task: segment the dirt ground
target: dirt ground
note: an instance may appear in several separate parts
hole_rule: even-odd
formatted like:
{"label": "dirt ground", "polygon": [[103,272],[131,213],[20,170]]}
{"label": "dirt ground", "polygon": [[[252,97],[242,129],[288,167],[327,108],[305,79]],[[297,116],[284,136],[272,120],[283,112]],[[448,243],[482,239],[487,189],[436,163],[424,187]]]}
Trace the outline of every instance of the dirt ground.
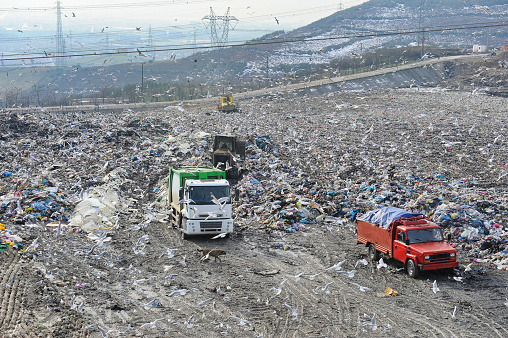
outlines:
{"label": "dirt ground", "polygon": [[[103,126],[101,133],[116,127],[137,132],[141,141],[127,142],[119,137],[106,148],[82,150],[107,153],[109,163],[126,170],[127,179],[118,192],[130,205],[119,211],[115,228],[108,230],[102,245],[90,250],[98,240],[89,240],[88,233],[67,226],[57,235],[56,228],[28,222],[12,226],[29,244],[37,238],[37,247],[23,253],[12,250],[0,255],[0,337],[115,337],[119,336],[174,337],[349,337],[353,336],[420,337],[508,337],[508,271],[473,260],[486,257],[471,249],[472,244],[453,239],[458,245],[459,268],[451,275],[427,271],[415,279],[410,278],[397,263],[385,257],[388,267],[377,268],[377,262],[356,263],[367,256],[367,248],[356,244],[354,224],[346,218],[306,225],[305,230],[293,233],[275,232],[267,228],[278,212],[266,209],[267,201],[290,199],[301,194],[302,179],[320,186],[349,192],[350,207],[365,207],[370,200],[354,191],[353,185],[386,180],[386,169],[397,167],[390,179],[403,186],[408,174],[421,177],[410,200],[427,191],[439,192],[445,201],[468,191],[453,184],[464,179],[472,180],[494,201],[506,201],[504,168],[507,158],[504,137],[493,140],[506,132],[507,111],[506,99],[470,93],[412,89],[328,95],[319,97],[298,97],[287,93],[242,102],[243,112],[232,114],[212,113],[209,107],[191,106],[158,112],[140,113],[127,112],[98,117],[92,113],[83,113],[78,120]],[[245,196],[234,204],[236,228],[232,237],[213,240],[208,236],[184,240],[163,221],[146,221],[144,211],[158,198],[155,189],[163,185],[167,167],[210,156],[206,149],[188,156],[146,157],[145,166],[135,165],[131,159],[142,151],[146,153],[168,135],[191,135],[199,131],[214,133],[233,130],[242,136],[268,135],[273,148],[262,149],[251,143],[243,179],[234,184]],[[79,173],[85,189],[100,181],[101,174],[93,174],[105,164],[106,158],[89,158],[81,165],[76,156],[58,158],[59,162]],[[45,120],[58,118],[63,126],[70,120],[58,114],[45,116],[42,112],[39,121],[27,131],[19,130],[19,142],[44,138]],[[198,248],[219,248],[227,251],[220,261],[202,261]],[[70,193],[73,178],[64,170],[54,173]],[[264,186],[262,191],[247,190],[250,178],[255,178]],[[99,136],[79,137],[80,142],[103,144]],[[14,152],[4,157],[4,163],[21,161]],[[144,252],[136,254],[133,249],[143,236]],[[45,141],[38,141],[36,152],[49,147]],[[398,292],[397,296],[386,296],[387,286]],[[437,181],[432,175],[438,173],[445,177],[448,182]],[[49,133],[46,140],[57,140],[61,135]],[[344,260],[341,269],[329,268]],[[41,165],[33,164],[33,176]],[[435,280],[440,291],[432,291]]]}

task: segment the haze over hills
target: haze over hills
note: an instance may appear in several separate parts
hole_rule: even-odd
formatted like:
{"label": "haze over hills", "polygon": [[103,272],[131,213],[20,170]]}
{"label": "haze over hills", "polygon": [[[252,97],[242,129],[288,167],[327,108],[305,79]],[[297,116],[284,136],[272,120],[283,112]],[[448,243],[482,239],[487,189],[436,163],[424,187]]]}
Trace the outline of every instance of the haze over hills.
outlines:
{"label": "haze over hills", "polygon": [[[96,67],[84,67],[76,57],[68,61],[68,67],[57,69],[52,67],[38,68],[0,68],[4,75],[0,77],[0,86],[6,89],[15,86],[21,90],[51,92],[55,97],[74,94],[87,95],[106,89],[110,92],[128,85],[135,91],[143,80],[144,86],[165,83],[180,84],[194,89],[198,97],[213,94],[219,87],[240,89],[244,86],[264,86],[269,81],[295,80],[298,75],[329,71],[337,72],[337,62],[354,62],[356,68],[374,66],[373,53],[384,48],[402,49],[397,59],[382,61],[386,63],[403,63],[408,61],[402,53],[412,47],[412,54],[419,50],[423,36],[426,50],[435,47],[453,47],[457,51],[471,49],[473,44],[487,45],[494,48],[502,48],[508,37],[507,21],[508,13],[508,4],[501,0],[469,1],[448,1],[430,0],[426,1],[414,0],[399,2],[388,0],[371,0],[361,5],[341,11],[308,25],[289,32],[279,31],[271,33],[242,45],[216,50],[204,50],[185,58],[173,58],[160,62],[153,52],[145,50],[123,56],[124,64],[110,65],[118,55],[94,56]],[[165,91],[174,96],[176,89],[168,86]],[[479,28],[455,30],[451,28],[474,26]]]}

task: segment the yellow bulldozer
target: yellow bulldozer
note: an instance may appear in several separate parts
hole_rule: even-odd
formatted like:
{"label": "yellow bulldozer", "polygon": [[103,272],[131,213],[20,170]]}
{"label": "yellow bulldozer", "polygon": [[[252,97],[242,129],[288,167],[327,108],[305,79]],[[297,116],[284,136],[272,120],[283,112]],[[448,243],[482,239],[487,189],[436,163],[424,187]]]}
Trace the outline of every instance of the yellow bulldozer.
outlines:
{"label": "yellow bulldozer", "polygon": [[223,134],[214,136],[213,144],[212,161],[214,167],[226,171],[226,178],[236,179],[240,177],[242,170],[241,165],[245,159],[246,149],[246,140],[236,136]]}
{"label": "yellow bulldozer", "polygon": [[217,108],[218,110],[222,112],[235,112],[239,111],[239,106],[237,103],[233,102],[233,96],[231,95],[221,96]]}

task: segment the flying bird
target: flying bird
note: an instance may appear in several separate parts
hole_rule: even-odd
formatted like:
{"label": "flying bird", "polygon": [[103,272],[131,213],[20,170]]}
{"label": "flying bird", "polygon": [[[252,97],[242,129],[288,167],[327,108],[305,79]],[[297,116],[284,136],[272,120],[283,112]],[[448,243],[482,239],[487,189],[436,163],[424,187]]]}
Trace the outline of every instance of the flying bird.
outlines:
{"label": "flying bird", "polygon": [[164,257],[162,256],[169,258],[173,258],[175,254],[176,249],[171,249],[167,248],[167,253],[162,253],[160,257]]}
{"label": "flying bird", "polygon": [[295,281],[299,281],[300,280],[303,273],[298,273],[297,275],[293,276],[288,276],[296,279],[295,280]]}
{"label": "flying bird", "polygon": [[73,11],[72,13],[72,17],[76,17],[75,13]]}
{"label": "flying bird", "polygon": [[248,322],[250,321],[237,317],[233,316],[229,317],[240,321],[239,322],[237,325],[238,326],[243,326],[251,322]]}
{"label": "flying bird", "polygon": [[168,297],[171,297],[177,294],[182,295],[180,296],[184,296],[188,291],[187,289],[179,289],[181,290],[176,290],[169,294]]}
{"label": "flying bird", "polygon": [[354,285],[358,287],[359,287],[360,291],[364,292],[372,290],[370,288],[362,286],[356,283],[351,282],[350,284]]}
{"label": "flying bird", "polygon": [[475,7],[475,9],[479,9],[484,11],[486,14],[491,15],[491,13],[489,13],[485,7],[478,5],[469,5]]}
{"label": "flying bird", "polygon": [[212,239],[225,238],[227,235],[227,233],[221,233],[211,238]]}
{"label": "flying bird", "polygon": [[387,268],[387,264],[383,261],[383,258],[381,258],[378,263],[377,265],[377,269],[386,268]]}
{"label": "flying bird", "polygon": [[198,306],[205,306],[214,298],[209,298],[199,303]]}
{"label": "flying bird", "polygon": [[338,273],[346,275],[350,278],[353,278],[355,274],[358,271],[356,270],[352,270],[350,271],[337,271]]}
{"label": "flying bird", "polygon": [[328,290],[332,283],[333,285],[333,282],[331,282],[327,284],[326,283],[325,287],[322,288],[322,291],[325,291],[326,294],[328,294],[331,292]]}
{"label": "flying bird", "polygon": [[355,265],[355,269],[359,264],[363,264],[364,266],[368,265],[368,261],[366,259],[362,259],[362,260],[357,261]]}
{"label": "flying bird", "polygon": [[291,306],[286,303],[285,303],[282,305],[286,306],[293,316],[293,321],[297,320],[298,316],[297,310],[292,308]]}
{"label": "flying bird", "polygon": [[279,21],[275,16],[275,20],[278,25],[279,25]]}
{"label": "flying bird", "polygon": [[435,280],[432,285],[432,290],[435,294],[436,293],[439,291],[440,291],[440,290],[437,285],[437,281]]}
{"label": "flying bird", "polygon": [[453,313],[447,312],[445,310],[445,313],[449,314],[453,319],[457,317],[455,316],[456,314],[457,307],[456,305],[453,311]]}
{"label": "flying bird", "polygon": [[346,261],[344,260],[326,269],[327,270],[335,269],[337,271],[341,270],[341,268],[342,264]]}
{"label": "flying bird", "polygon": [[136,27],[136,30],[139,31],[141,30],[141,27]]}
{"label": "flying bird", "polygon": [[159,318],[161,319],[156,319],[156,320],[150,323],[143,324],[140,328],[144,328],[148,326],[148,327],[152,328],[156,328],[156,323],[159,321],[164,320],[164,318]]}

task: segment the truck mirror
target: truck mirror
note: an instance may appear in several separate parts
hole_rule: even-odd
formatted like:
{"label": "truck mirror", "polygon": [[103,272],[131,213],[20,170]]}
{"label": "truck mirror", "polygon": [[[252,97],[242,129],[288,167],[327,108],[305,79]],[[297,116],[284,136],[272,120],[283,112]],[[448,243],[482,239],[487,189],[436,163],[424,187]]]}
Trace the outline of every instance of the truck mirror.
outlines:
{"label": "truck mirror", "polygon": [[450,241],[451,240],[451,236],[450,232],[447,236],[447,240]]}
{"label": "truck mirror", "polygon": [[408,239],[406,239],[405,242],[406,245],[409,245],[410,244],[410,240]]}
{"label": "truck mirror", "polygon": [[234,199],[235,201],[239,201],[239,189],[236,188],[235,191],[234,195]]}
{"label": "truck mirror", "polygon": [[183,188],[180,188],[179,191],[179,199],[182,200],[184,199],[184,192]]}

